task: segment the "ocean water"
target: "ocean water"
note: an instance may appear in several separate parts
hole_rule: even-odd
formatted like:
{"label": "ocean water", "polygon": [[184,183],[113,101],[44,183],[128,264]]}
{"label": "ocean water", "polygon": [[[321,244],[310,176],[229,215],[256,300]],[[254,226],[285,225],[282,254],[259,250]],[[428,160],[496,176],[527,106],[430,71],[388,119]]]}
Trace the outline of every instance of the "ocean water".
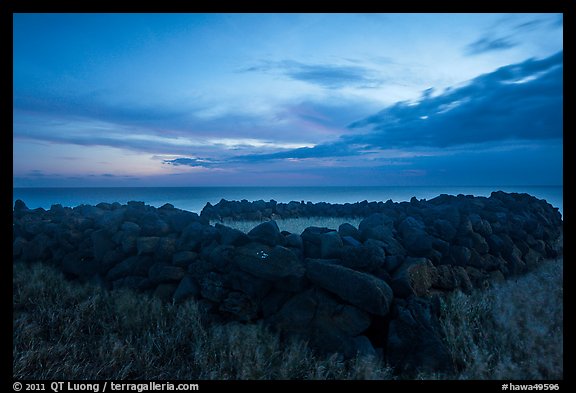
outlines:
{"label": "ocean water", "polygon": [[562,213],[563,209],[563,186],[504,186],[482,187],[465,186],[443,187],[408,187],[385,186],[381,187],[214,187],[108,188],[13,188],[13,202],[19,199],[23,200],[29,208],[43,208],[48,209],[54,204],[72,207],[82,204],[94,205],[101,202],[119,202],[123,204],[129,201],[142,201],[157,208],[168,202],[178,208],[199,213],[208,201],[214,205],[223,198],[229,200],[268,200],[273,199],[279,202],[302,201],[308,202],[351,203],[363,201],[386,201],[390,199],[396,202],[408,201],[413,197],[420,199],[431,199],[441,194],[487,196],[493,191],[528,193],[540,199],[545,199]]}

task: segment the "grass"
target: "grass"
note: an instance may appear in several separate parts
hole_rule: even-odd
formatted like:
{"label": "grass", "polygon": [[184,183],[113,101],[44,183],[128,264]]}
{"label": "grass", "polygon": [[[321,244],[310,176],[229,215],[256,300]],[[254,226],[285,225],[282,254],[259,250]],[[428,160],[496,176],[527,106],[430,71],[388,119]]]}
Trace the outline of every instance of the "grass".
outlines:
{"label": "grass", "polygon": [[196,303],[188,302],[178,306],[161,302],[157,299],[125,290],[107,291],[93,285],[67,281],[59,272],[46,265],[15,263],[13,279],[13,374],[15,379],[181,379],[186,380],[209,379],[460,379],[536,379],[563,378],[562,349],[562,262],[549,262],[533,273],[489,290],[468,295],[456,292],[444,300],[442,323],[446,341],[459,371],[453,375],[426,374],[393,376],[390,369],[374,358],[360,358],[344,361],[335,356],[319,357],[302,342],[284,342],[260,324],[206,325]]}
{"label": "grass", "polygon": [[[337,230],[340,225],[344,223],[349,223],[357,228],[363,218],[355,217],[303,217],[299,218],[291,218],[276,220],[279,227],[280,231],[286,231],[291,233],[300,234],[307,228],[311,226],[324,227]],[[241,231],[247,233],[256,226],[260,224],[260,221],[250,221],[225,219],[223,222],[217,221],[211,221],[212,225],[218,222],[230,227]]]}
{"label": "grass", "polygon": [[390,370],[369,359],[355,359],[343,361],[334,356],[325,358],[318,357],[301,342],[281,343],[279,339],[260,324],[247,325],[235,324],[207,326],[202,320],[202,315],[194,301],[181,305],[165,304],[154,298],[127,291],[106,291],[91,285],[66,281],[60,273],[47,266],[38,264],[28,266],[18,262],[14,267],[13,374],[16,379],[145,379],[159,380],[176,379],[190,380],[207,379],[385,379],[391,376]]}
{"label": "grass", "polygon": [[480,292],[467,296],[459,292],[453,294],[445,300],[442,323],[446,341],[451,351],[455,364],[461,370],[458,379],[563,379],[563,264],[561,260],[544,262],[539,269],[514,281],[510,281],[486,291]]}

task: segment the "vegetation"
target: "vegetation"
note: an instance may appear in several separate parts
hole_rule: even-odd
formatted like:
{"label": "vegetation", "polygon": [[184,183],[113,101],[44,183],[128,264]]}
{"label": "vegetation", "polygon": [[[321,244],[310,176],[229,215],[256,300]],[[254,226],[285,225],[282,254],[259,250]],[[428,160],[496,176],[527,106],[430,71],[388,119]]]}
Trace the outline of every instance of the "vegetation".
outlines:
{"label": "vegetation", "polygon": [[14,267],[13,374],[16,379],[332,379],[381,379],[402,378],[495,379],[562,378],[562,262],[550,262],[534,273],[486,291],[467,295],[456,293],[448,297],[444,302],[442,323],[448,344],[459,372],[453,375],[393,376],[390,370],[374,358],[360,358],[344,361],[336,356],[322,357],[315,354],[302,342],[280,342],[279,338],[260,324],[245,324],[209,325],[203,321],[202,313],[196,303],[190,302],[181,305],[165,304],[154,298],[126,291],[106,291],[94,285],[67,281],[59,272],[45,265],[16,263]]}
{"label": "vegetation", "polygon": [[538,270],[517,279],[495,287],[487,291],[477,292],[470,296],[457,292],[448,297],[444,303],[443,324],[446,340],[452,353],[456,366],[461,370],[457,378],[464,379],[563,379],[563,264],[561,260],[543,263]]}

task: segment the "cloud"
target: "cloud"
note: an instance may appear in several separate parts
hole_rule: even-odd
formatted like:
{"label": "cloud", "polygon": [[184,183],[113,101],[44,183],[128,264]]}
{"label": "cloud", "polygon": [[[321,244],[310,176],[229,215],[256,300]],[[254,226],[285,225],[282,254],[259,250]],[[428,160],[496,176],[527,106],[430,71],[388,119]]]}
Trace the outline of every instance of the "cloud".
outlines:
{"label": "cloud", "polygon": [[216,162],[213,161],[215,160],[197,158],[183,157],[170,160],[163,160],[162,162],[169,165],[176,166],[181,166],[200,167],[207,168],[213,166]]}
{"label": "cloud", "polygon": [[365,88],[375,88],[381,86],[384,80],[368,68],[356,65],[307,64],[295,61],[287,60],[278,62],[267,62],[257,66],[252,66],[242,71],[247,72],[253,72],[276,73],[287,77],[293,80],[304,82],[329,89],[337,89],[346,87]]}
{"label": "cloud", "polygon": [[477,55],[482,54],[488,52],[505,50],[510,49],[518,45],[518,44],[510,39],[510,37],[483,37],[468,45],[465,50],[466,54],[471,55]]}
{"label": "cloud", "polygon": [[530,59],[518,64],[502,67],[493,72],[479,76],[463,86],[446,90],[437,96],[426,94],[417,102],[399,102],[374,115],[353,123],[348,127],[352,130],[365,130],[364,134],[344,136],[342,142],[364,144],[381,147],[404,147],[417,145],[422,146],[443,147],[506,140],[534,140],[562,138],[562,121],[563,89],[562,85],[563,59],[563,51],[540,60]]}

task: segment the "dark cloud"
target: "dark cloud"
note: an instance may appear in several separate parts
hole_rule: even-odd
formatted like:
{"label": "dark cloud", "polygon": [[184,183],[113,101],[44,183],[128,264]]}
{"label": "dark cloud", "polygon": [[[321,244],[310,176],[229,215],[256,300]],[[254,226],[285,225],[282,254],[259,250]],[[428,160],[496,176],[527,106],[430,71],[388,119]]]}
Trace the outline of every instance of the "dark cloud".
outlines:
{"label": "dark cloud", "polygon": [[365,67],[352,65],[307,64],[294,61],[282,61],[274,63],[268,62],[258,66],[253,66],[244,70],[246,72],[255,72],[278,73],[291,79],[308,83],[331,89],[336,89],[350,86],[358,88],[375,88],[381,86],[383,80],[375,75],[373,71]]}
{"label": "dark cloud", "polygon": [[192,158],[186,157],[183,157],[170,160],[163,160],[163,163],[175,166],[181,166],[202,167],[206,168],[212,166],[216,163],[212,160],[208,159]]}
{"label": "dark cloud", "polygon": [[488,52],[504,50],[512,48],[518,45],[518,44],[510,39],[510,37],[483,37],[468,45],[465,50],[465,53],[469,55],[477,55],[482,54]]}
{"label": "dark cloud", "polygon": [[424,95],[418,103],[400,102],[374,115],[351,124],[350,129],[367,129],[366,134],[343,136],[343,142],[367,144],[384,148],[388,147],[425,146],[442,147],[513,139],[518,140],[532,140],[562,138],[563,92],[562,82],[563,62],[563,52],[541,60],[529,59],[522,63],[502,67],[491,73],[477,77],[464,86],[447,90],[438,96]]}

